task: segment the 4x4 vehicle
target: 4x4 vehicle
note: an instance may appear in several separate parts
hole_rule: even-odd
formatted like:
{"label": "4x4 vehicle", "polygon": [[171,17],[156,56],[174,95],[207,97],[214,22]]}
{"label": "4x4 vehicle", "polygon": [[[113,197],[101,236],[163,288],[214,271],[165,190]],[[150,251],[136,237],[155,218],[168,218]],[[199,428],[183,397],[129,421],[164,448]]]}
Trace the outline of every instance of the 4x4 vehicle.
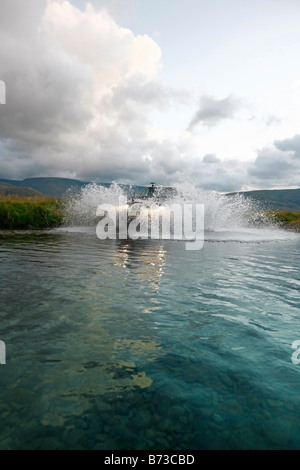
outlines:
{"label": "4x4 vehicle", "polygon": [[144,188],[140,194],[131,198],[130,204],[140,203],[144,203],[148,201],[157,204],[161,204],[168,200],[171,200],[179,195],[176,189],[172,187],[165,187],[154,184],[156,183],[151,183],[151,186]]}

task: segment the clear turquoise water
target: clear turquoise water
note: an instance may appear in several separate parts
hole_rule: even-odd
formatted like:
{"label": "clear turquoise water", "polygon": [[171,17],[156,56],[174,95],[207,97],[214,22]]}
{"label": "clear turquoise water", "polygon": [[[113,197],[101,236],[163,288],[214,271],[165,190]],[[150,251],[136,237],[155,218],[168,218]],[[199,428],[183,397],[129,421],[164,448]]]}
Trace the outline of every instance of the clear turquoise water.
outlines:
{"label": "clear turquoise water", "polygon": [[292,343],[300,338],[300,237],[280,234],[253,234],[209,233],[202,251],[185,251],[185,243],[177,241],[99,241],[93,233],[71,231],[0,233],[0,339],[6,342],[8,363],[0,368],[0,449],[97,449],[114,450],[137,449],[183,450],[200,449],[300,449],[300,366],[292,363]]}

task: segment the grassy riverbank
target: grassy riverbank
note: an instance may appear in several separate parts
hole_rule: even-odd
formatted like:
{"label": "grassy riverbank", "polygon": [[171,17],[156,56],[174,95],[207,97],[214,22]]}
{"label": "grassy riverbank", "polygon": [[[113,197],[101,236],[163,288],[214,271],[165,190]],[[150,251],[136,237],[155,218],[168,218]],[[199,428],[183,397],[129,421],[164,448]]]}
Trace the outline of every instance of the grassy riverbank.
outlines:
{"label": "grassy riverbank", "polygon": [[57,227],[62,224],[63,220],[62,202],[52,198],[40,198],[36,197],[32,198],[23,198],[11,196],[12,197],[0,197],[0,229],[31,229],[35,228],[40,229]]}
{"label": "grassy riverbank", "polygon": [[278,224],[284,228],[295,231],[300,231],[300,212],[277,211],[272,211],[274,212],[271,212],[273,218]]}
{"label": "grassy riverbank", "polygon": [[[54,198],[46,197],[34,197],[0,196],[0,229],[41,229],[59,227],[64,222],[63,200],[58,200]],[[270,219],[270,222],[278,224],[281,227],[289,230],[300,231],[300,212],[274,211],[268,211],[267,213]]]}

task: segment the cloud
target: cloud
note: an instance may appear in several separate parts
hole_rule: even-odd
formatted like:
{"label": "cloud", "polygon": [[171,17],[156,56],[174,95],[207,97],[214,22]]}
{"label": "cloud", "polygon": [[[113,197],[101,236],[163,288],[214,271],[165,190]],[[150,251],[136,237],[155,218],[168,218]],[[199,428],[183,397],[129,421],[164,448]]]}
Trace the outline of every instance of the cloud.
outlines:
{"label": "cloud", "polygon": [[258,151],[257,157],[253,163],[249,165],[248,174],[252,184],[264,187],[274,187],[282,184],[283,180],[286,187],[296,186],[300,186],[300,135],[295,135],[294,137],[282,140],[276,140],[272,146],[266,147]]}
{"label": "cloud", "polygon": [[23,0],[1,0],[0,11],[1,11],[0,20],[0,27],[1,35],[3,32],[11,34],[19,38],[34,36],[40,25],[40,21],[47,4],[47,0],[26,0],[26,4]]}
{"label": "cloud", "polygon": [[12,2],[2,0],[0,4],[0,22],[2,27],[0,39],[0,62],[4,68],[2,78],[7,85],[7,104],[1,111],[0,119],[1,177],[15,178],[45,174],[63,176],[73,175],[79,177],[86,176],[106,179],[115,173],[120,177],[124,168],[125,178],[131,165],[134,176],[138,167],[142,173],[147,170],[147,166],[141,156],[154,146],[148,135],[149,125],[148,116],[149,110],[158,106],[166,106],[172,95],[157,79],[157,72],[160,63],[161,51],[155,42],[148,36],[135,35],[128,29],[119,27],[106,11],[95,11],[89,3],[83,12],[66,0],[27,0],[16,0]]}
{"label": "cloud", "polygon": [[[300,135],[295,135],[294,137],[281,140],[277,140],[271,145],[257,150],[256,158],[252,160],[243,161],[238,158],[225,159],[218,155],[213,153],[202,156],[196,155],[192,158],[190,157],[189,165],[182,165],[185,169],[183,173],[192,181],[196,181],[198,185],[206,189],[224,192],[231,192],[238,191],[242,189],[254,189],[300,187]],[[179,147],[180,154],[184,154],[185,150],[184,146]]]}
{"label": "cloud", "polygon": [[274,148],[264,148],[258,152],[258,155],[253,165],[249,169],[249,175],[257,178],[263,180],[275,180],[284,177],[286,178],[290,172],[295,170],[294,164],[292,165],[288,156]]}
{"label": "cloud", "polygon": [[192,119],[189,125],[189,130],[192,130],[196,125],[201,124],[208,127],[213,126],[219,123],[220,121],[233,118],[236,112],[241,108],[242,104],[241,99],[237,98],[231,94],[227,98],[219,100],[211,96],[206,95],[202,96],[200,102],[200,106],[198,110]]}
{"label": "cloud", "polygon": [[268,126],[278,125],[282,123],[282,119],[281,119],[274,115],[270,115],[266,117],[264,121],[267,127]]}
{"label": "cloud", "polygon": [[212,164],[219,163],[222,161],[214,154],[208,154],[203,157],[203,162],[206,163],[210,163]]}
{"label": "cloud", "polygon": [[173,89],[164,85],[161,80],[154,78],[150,80],[142,74],[136,74],[125,80],[111,91],[113,91],[112,103],[117,107],[121,107],[126,102],[135,103],[147,107],[161,109],[166,109],[173,105],[180,103],[184,104],[189,100],[190,94],[186,91]]}
{"label": "cloud", "polygon": [[247,171],[245,165],[237,159],[223,160],[213,155],[205,155],[201,162],[195,162],[193,169],[193,173],[190,169],[190,175],[191,180],[196,180],[199,185],[204,188],[210,190],[214,190],[222,192],[238,191],[244,184],[247,176]]}
{"label": "cloud", "polygon": [[292,138],[285,139],[281,141],[276,140],[274,143],[277,149],[281,150],[282,151],[289,151],[293,153],[292,158],[296,159],[300,159],[300,135],[296,135]]}
{"label": "cloud", "polygon": [[[0,61],[5,72],[1,78],[7,83],[8,93],[6,109],[0,116],[0,146],[1,176],[14,179],[42,175],[73,177],[86,180],[138,182],[145,182],[172,177],[183,164],[178,145],[163,138],[157,138],[157,133],[150,120],[153,110],[163,110],[185,103],[189,98],[189,92],[166,87],[159,77],[158,72],[160,66],[161,52],[157,44],[148,36],[135,35],[128,29],[120,27],[105,10],[95,10],[89,3],[83,11],[65,0],[49,0],[38,4],[36,0],[29,0],[28,4],[21,0],[16,0],[18,15],[14,14],[8,2],[0,3],[0,16],[5,24],[0,45]],[[18,18],[24,18],[24,23]]]}
{"label": "cloud", "polygon": [[[37,176],[63,176],[86,180],[134,182],[144,184],[152,180],[169,183],[182,177],[190,178],[204,188],[222,191],[236,191],[246,184],[261,187],[274,186],[284,180],[287,184],[300,184],[299,170],[300,136],[274,142],[271,146],[259,150],[255,161],[242,162],[237,158],[226,159],[211,145],[202,150],[202,144],[194,133],[185,131],[175,139],[167,138],[162,131],[154,126],[151,116],[158,111],[176,113],[191,100],[191,93],[166,86],[160,77],[161,51],[155,41],[146,35],[135,35],[131,30],[119,26],[104,6],[107,1],[98,1],[98,10],[90,4],[81,9],[66,0],[0,0],[0,61],[2,68],[0,79],[6,83],[6,105],[0,107],[0,157],[1,177],[14,179]],[[242,101],[233,95],[221,100],[206,95],[201,98],[200,106],[190,124],[190,131],[198,124],[212,127],[223,120],[233,118],[242,105]]]}
{"label": "cloud", "polygon": [[[118,21],[124,18],[130,18],[135,15],[136,11],[136,7],[135,0],[91,0],[90,2],[96,10],[104,10],[108,12],[112,17]],[[73,4],[74,3],[84,10],[86,4],[86,0],[73,0]]]}

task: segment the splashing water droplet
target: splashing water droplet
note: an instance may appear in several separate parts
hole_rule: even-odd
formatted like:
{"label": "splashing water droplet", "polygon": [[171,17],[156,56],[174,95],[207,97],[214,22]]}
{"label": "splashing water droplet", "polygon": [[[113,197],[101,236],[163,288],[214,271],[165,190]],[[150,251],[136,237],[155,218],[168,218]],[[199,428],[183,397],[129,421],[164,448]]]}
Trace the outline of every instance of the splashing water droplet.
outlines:
{"label": "splashing water droplet", "polygon": [[[274,239],[278,238],[279,232],[284,233],[270,214],[266,213],[257,201],[254,201],[240,194],[230,195],[222,194],[212,191],[202,189],[185,182],[171,185],[177,190],[177,195],[170,200],[164,200],[163,205],[170,206],[173,204],[203,204],[205,216],[204,226],[206,232],[233,233],[243,233],[242,239],[244,240],[246,231],[248,233],[255,231],[260,233],[260,238]],[[66,225],[73,226],[92,226],[96,224],[96,210],[99,205],[104,204],[111,204],[118,207],[120,197],[130,197],[133,193],[133,189],[129,187],[125,187],[113,182],[108,188],[94,183],[85,186],[78,192],[70,191],[65,201],[65,219]],[[268,235],[265,234],[268,229]]]}

